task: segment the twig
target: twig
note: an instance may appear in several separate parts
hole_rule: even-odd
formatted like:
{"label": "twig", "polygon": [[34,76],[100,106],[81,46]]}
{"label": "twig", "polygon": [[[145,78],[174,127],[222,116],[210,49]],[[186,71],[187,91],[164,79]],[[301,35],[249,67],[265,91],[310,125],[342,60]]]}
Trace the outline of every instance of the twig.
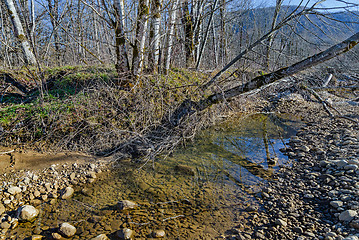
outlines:
{"label": "twig", "polygon": [[170,217],[166,218],[161,221],[165,221],[175,219],[181,217],[186,217],[183,215],[176,215],[178,216]]}
{"label": "twig", "polygon": [[328,74],[330,75],[328,76],[326,81],[325,82],[322,87],[327,87],[327,86],[331,80],[333,76],[332,74]]}
{"label": "twig", "polygon": [[11,151],[4,152],[0,152],[0,155],[8,154],[14,152],[16,150],[9,150]]}

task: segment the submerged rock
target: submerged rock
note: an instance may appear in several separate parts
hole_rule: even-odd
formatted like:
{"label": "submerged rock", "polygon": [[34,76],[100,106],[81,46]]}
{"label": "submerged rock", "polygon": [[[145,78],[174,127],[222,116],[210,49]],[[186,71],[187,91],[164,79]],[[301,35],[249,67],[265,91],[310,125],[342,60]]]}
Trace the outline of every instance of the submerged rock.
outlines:
{"label": "submerged rock", "polygon": [[39,213],[39,210],[34,207],[30,205],[26,205],[19,207],[17,210],[16,215],[19,220],[23,222],[30,221],[37,217]]}
{"label": "submerged rock", "polygon": [[194,176],[195,175],[195,171],[192,167],[185,165],[180,164],[180,165],[175,166],[174,170],[178,173],[183,174]]}
{"label": "submerged rock", "polygon": [[123,201],[119,201],[117,205],[117,206],[119,210],[125,210],[134,208],[139,204],[137,204],[134,202],[127,200],[121,200]]}
{"label": "submerged rock", "polygon": [[65,222],[61,224],[58,231],[60,234],[66,237],[71,237],[75,235],[76,233],[76,228],[72,225],[69,223]]}
{"label": "submerged rock", "polygon": [[154,230],[152,233],[152,237],[157,238],[162,238],[166,236],[164,235],[166,235],[164,230],[160,229],[158,230]]}
{"label": "submerged rock", "polygon": [[134,233],[131,229],[125,228],[124,229],[118,230],[116,233],[116,235],[119,239],[124,240],[129,240],[133,239],[133,235]]}

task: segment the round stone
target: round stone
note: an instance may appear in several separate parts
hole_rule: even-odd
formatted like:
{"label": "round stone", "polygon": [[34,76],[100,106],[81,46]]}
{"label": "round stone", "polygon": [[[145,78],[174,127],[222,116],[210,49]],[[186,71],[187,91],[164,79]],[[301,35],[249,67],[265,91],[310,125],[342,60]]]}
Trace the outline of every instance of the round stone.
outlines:
{"label": "round stone", "polygon": [[137,205],[137,204],[131,201],[127,200],[121,200],[123,201],[119,201],[117,205],[119,209],[119,210],[123,210],[135,208]]}
{"label": "round stone", "polygon": [[117,237],[122,240],[129,240],[133,239],[133,235],[134,233],[131,229],[125,228],[123,229],[121,229],[116,232]]}
{"label": "round stone", "polygon": [[40,211],[33,206],[29,205],[25,205],[18,208],[17,211],[16,215],[19,220],[23,222],[30,221],[37,217]]}
{"label": "round stone", "polygon": [[69,223],[65,222],[61,224],[58,231],[60,234],[66,237],[71,237],[75,235],[76,233],[76,228],[72,225]]}
{"label": "round stone", "polygon": [[165,231],[161,229],[157,230],[155,230],[152,232],[152,236],[155,238],[161,238],[165,237]]}
{"label": "round stone", "polygon": [[64,188],[61,192],[61,199],[67,199],[71,198],[74,193],[74,189],[71,187],[68,187]]}
{"label": "round stone", "polygon": [[92,240],[109,240],[109,239],[105,234],[101,234],[91,239]]}
{"label": "round stone", "polygon": [[340,213],[339,218],[340,221],[349,222],[354,219],[354,218],[357,214],[358,213],[354,210],[345,210],[347,211],[342,211],[344,212]]}
{"label": "round stone", "polygon": [[10,193],[12,195],[17,195],[15,194],[21,193],[21,188],[14,186],[16,187],[11,187],[7,190],[9,194]]}

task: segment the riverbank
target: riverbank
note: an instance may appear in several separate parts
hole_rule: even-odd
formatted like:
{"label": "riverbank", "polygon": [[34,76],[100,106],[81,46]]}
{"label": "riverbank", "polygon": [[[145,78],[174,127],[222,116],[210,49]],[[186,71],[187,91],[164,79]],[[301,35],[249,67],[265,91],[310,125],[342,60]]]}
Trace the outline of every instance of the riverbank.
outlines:
{"label": "riverbank", "polygon": [[[288,142],[288,148],[283,150],[293,162],[293,167],[282,167],[276,176],[276,180],[270,182],[257,197],[264,207],[263,211],[252,213],[248,226],[239,226],[233,230],[233,234],[230,239],[321,239],[354,240],[359,238],[359,123],[343,118],[330,118],[321,104],[303,101],[294,103],[291,108],[286,105],[278,106],[278,111],[297,113],[307,124]],[[332,95],[325,94],[334,100],[333,106],[341,112],[344,116],[348,116],[358,122],[358,114],[359,110],[358,103],[346,102]]]}

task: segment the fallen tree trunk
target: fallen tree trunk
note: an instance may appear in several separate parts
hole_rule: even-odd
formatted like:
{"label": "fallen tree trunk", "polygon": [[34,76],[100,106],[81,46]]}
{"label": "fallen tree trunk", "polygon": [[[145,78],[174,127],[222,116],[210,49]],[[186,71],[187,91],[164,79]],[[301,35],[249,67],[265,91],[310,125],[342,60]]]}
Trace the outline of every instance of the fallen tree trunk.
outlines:
{"label": "fallen tree trunk", "polygon": [[209,107],[214,104],[227,100],[263,86],[274,82],[278,80],[295,74],[329,60],[350,50],[359,43],[359,32],[358,32],[342,42],[333,46],[326,50],[305,59],[290,66],[283,68],[271,73],[257,77],[246,83],[232,88],[222,92],[213,94],[206,98],[196,102],[189,100],[184,101],[174,112],[170,118],[170,122],[174,125],[178,125],[184,117],[191,115],[195,112],[201,111]]}
{"label": "fallen tree trunk", "polygon": [[0,72],[0,79],[3,79],[5,82],[10,84],[16,88],[21,92],[26,95],[29,92],[26,86],[21,83],[14,78],[9,74],[4,72]]}

